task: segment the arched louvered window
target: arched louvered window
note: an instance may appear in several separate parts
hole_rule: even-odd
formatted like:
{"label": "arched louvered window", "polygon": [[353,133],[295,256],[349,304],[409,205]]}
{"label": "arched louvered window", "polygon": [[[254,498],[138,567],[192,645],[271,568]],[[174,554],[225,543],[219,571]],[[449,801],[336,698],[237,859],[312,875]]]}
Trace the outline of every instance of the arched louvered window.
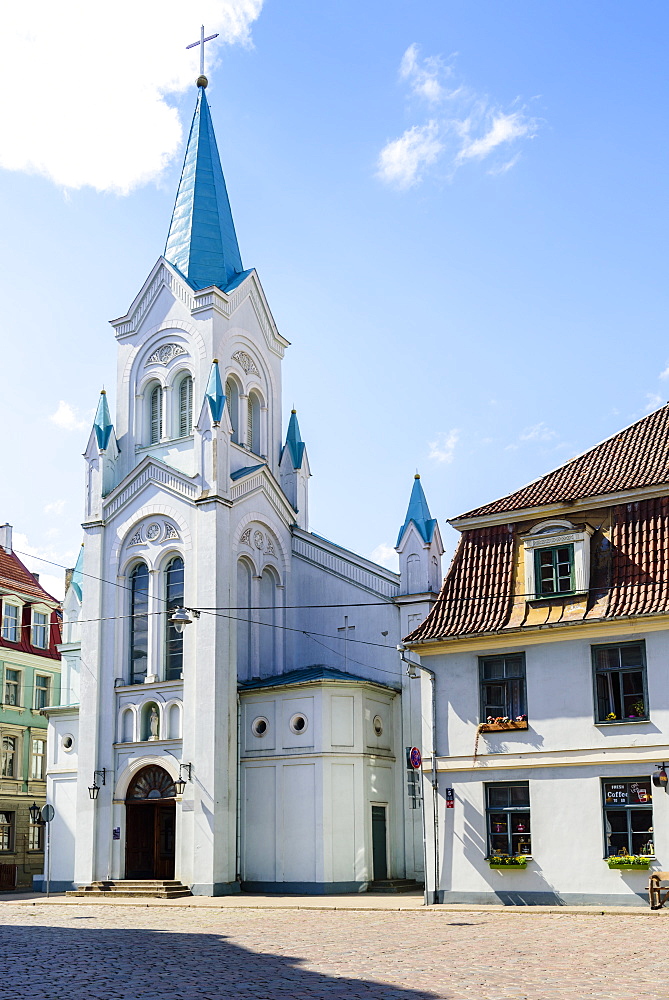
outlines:
{"label": "arched louvered window", "polygon": [[186,375],[181,381],[179,385],[179,436],[183,437],[189,435],[192,429],[192,411],[193,381],[190,375]]}
{"label": "arched louvered window", "polygon": [[247,420],[247,435],[246,442],[249,449],[256,455],[260,455],[260,402],[257,394],[253,392],[248,395]]}
{"label": "arched louvered window", "polygon": [[226,380],[225,387],[226,404],[233,431],[232,440],[237,443],[239,442],[239,421],[238,417],[239,407],[239,392],[237,384],[234,379],[230,378]]}
{"label": "arched louvered window", "polygon": [[149,572],[146,564],[140,563],[133,570],[130,577],[130,666],[131,683],[142,683],[147,675],[148,657],[148,604]]}
{"label": "arched louvered window", "polygon": [[157,443],[161,440],[163,431],[162,414],[163,407],[162,404],[163,391],[161,386],[156,385],[151,392],[150,401],[150,444]]}
{"label": "arched louvered window", "polygon": [[237,565],[237,609],[234,613],[237,617],[237,678],[242,681],[250,679],[252,673],[251,668],[251,633],[252,625],[251,621],[252,613],[251,609],[252,587],[252,571],[250,565],[244,560],[240,560]]}
{"label": "arched louvered window", "polygon": [[165,680],[176,680],[181,678],[183,666],[183,634],[178,632],[169,620],[175,608],[183,606],[184,598],[184,563],[181,557],[177,556],[170,561],[165,572],[165,593],[167,610],[166,621],[165,648]]}

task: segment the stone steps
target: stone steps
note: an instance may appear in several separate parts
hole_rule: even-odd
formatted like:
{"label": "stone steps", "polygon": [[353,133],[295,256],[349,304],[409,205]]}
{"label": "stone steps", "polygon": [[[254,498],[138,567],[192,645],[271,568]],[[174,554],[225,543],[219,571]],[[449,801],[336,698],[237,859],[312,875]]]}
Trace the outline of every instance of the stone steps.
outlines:
{"label": "stone steps", "polygon": [[149,898],[174,899],[192,895],[189,888],[176,880],[100,880],[67,892],[67,896],[103,898],[117,897],[126,898]]}
{"label": "stone steps", "polygon": [[423,891],[424,885],[412,879],[408,879],[389,879],[373,881],[368,884],[367,892],[378,893],[401,893]]}

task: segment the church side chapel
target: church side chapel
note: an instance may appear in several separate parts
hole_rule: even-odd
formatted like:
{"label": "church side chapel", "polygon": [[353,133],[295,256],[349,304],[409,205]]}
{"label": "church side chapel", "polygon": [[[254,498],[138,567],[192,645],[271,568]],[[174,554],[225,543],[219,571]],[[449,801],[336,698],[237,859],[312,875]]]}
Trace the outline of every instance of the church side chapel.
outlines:
{"label": "church side chapel", "polygon": [[281,368],[288,341],[278,332],[256,271],[243,266],[206,95],[207,79],[202,75],[166,247],[126,314],[112,323],[119,349],[115,418],[102,391],[86,454],[84,544],[64,602],[64,700],[49,713],[48,795],[55,808],[50,862],[53,888],[95,893],[135,888],[165,895],[267,891],[324,893],[410,886],[423,881],[421,816],[406,794],[405,750],[420,734],[419,692],[404,671],[395,645],[425,618],[440,588],[443,545],[417,476],[397,545],[401,570],[398,575],[309,531],[308,516],[309,461],[295,410],[282,432]]}

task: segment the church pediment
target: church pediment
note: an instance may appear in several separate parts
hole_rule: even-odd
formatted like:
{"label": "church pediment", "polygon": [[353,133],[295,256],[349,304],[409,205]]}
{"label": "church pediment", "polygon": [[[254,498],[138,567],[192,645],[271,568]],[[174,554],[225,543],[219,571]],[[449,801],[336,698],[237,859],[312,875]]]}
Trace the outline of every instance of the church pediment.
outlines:
{"label": "church pediment", "polygon": [[250,300],[252,307],[268,348],[279,357],[283,358],[286,348],[290,343],[279,333],[270,310],[256,271],[251,269],[237,286],[226,292],[215,286],[194,293],[194,304],[191,310],[193,315],[201,315],[211,309],[229,319],[237,312],[246,301]]}
{"label": "church pediment", "polygon": [[151,457],[147,457],[105,498],[103,508],[105,521],[114,516],[145,488],[152,486],[167,490],[191,502],[195,500],[199,493],[199,486],[189,477]]}
{"label": "church pediment", "polygon": [[158,297],[163,288],[167,288],[175,298],[181,299],[192,312],[194,305],[194,298],[192,290],[177,270],[162,257],[160,257],[130,307],[126,315],[109,322],[115,330],[116,339],[120,339],[135,334],[139,329],[147,313]]}
{"label": "church pediment", "polygon": [[[235,503],[247,498],[254,494],[261,492],[265,495],[280,518],[288,525],[295,524],[297,513],[290,504],[266,465],[249,467],[248,472],[242,476],[238,474],[230,491],[231,500]],[[243,473],[247,470],[238,470],[238,473]]]}

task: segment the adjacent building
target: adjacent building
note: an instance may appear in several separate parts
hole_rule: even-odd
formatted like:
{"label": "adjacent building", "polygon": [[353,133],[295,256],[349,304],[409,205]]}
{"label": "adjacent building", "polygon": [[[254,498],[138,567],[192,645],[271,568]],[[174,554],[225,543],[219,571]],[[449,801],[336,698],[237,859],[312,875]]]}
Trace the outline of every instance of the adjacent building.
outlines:
{"label": "adjacent building", "polygon": [[423,880],[421,814],[407,798],[405,752],[420,730],[419,690],[405,675],[396,648],[399,638],[422,620],[438,595],[442,542],[417,478],[398,542],[399,575],[310,531],[308,517],[309,461],[295,410],[282,430],[281,368],[288,341],[278,331],[255,269],[243,268],[205,90],[208,81],[202,76],[167,245],[128,311],[112,323],[118,347],[115,420],[103,392],[86,452],[84,546],[64,601],[63,700],[50,714],[49,799],[53,806],[51,875],[54,888],[65,889],[103,879],[180,880],[196,894],[215,895],[247,889],[308,892],[361,891],[374,881],[402,878]]}
{"label": "adjacent building", "polygon": [[59,603],[40,585],[38,577],[27,569],[12,548],[12,527],[6,523],[0,527],[0,597],[1,601],[0,662],[2,693],[0,710],[0,887],[7,888],[32,885],[33,874],[42,873],[44,854],[44,826],[31,823],[29,808],[34,802],[41,807],[45,802],[46,778],[47,721],[42,712],[59,699],[60,661],[58,649],[60,638]]}
{"label": "adjacent building", "polygon": [[[436,760],[426,762],[430,777],[433,763],[438,794],[437,845],[432,841],[430,883],[445,902],[638,904],[648,880],[648,868],[669,869],[669,795],[652,781],[669,759],[669,404],[516,492],[451,520],[462,535],[439,597],[425,621],[404,640],[433,674],[436,687]],[[430,675],[423,671],[424,704],[429,704]],[[422,745],[432,745],[428,726]]]}

